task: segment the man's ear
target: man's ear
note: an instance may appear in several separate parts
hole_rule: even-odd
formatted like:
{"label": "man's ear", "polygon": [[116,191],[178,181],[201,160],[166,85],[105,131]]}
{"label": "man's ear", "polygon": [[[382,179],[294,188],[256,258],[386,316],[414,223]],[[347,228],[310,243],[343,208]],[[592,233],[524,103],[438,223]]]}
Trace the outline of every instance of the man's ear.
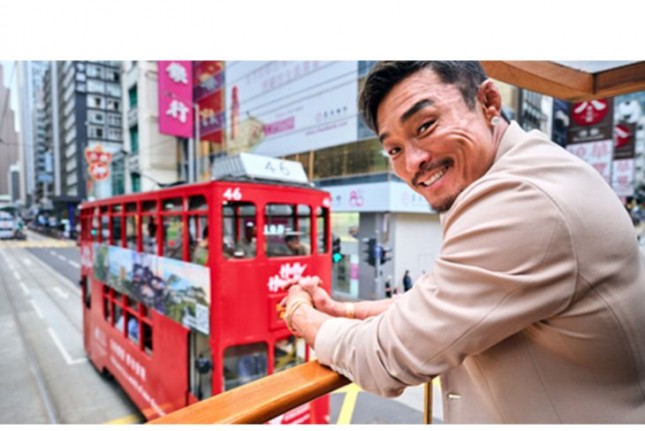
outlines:
{"label": "man's ear", "polygon": [[494,117],[501,115],[502,101],[501,94],[495,84],[491,79],[487,79],[479,86],[478,93],[478,99],[482,106],[486,118],[489,122]]}

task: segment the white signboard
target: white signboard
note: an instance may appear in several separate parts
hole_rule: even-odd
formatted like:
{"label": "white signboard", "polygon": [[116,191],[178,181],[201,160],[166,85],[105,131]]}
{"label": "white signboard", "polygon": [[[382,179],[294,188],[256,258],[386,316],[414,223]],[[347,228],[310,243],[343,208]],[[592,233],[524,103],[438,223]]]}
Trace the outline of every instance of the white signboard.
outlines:
{"label": "white signboard", "polygon": [[331,196],[331,209],[335,212],[397,212],[420,213],[432,213],[428,203],[422,196],[412,190],[405,183],[397,182],[384,182],[380,183],[374,183],[340,186],[323,187]]}
{"label": "white signboard", "polygon": [[634,159],[622,159],[613,161],[612,178],[611,185],[613,190],[618,196],[623,197],[632,196],[634,193]]}
{"label": "white signboard", "polygon": [[335,62],[323,61],[281,61],[261,62],[241,61],[227,63],[226,76],[226,134],[229,154],[248,152],[277,157],[357,141],[357,123],[358,61]]}
{"label": "white signboard", "polygon": [[569,145],[565,148],[570,152],[591,165],[603,176],[608,183],[611,183],[611,170],[613,154],[613,140],[603,140],[580,144]]}

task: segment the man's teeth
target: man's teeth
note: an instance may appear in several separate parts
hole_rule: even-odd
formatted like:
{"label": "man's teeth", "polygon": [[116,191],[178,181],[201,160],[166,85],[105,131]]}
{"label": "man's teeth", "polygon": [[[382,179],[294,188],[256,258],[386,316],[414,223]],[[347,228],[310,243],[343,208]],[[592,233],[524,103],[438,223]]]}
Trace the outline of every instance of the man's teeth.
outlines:
{"label": "man's teeth", "polygon": [[432,176],[428,179],[424,181],[420,182],[420,184],[426,187],[430,186],[442,177],[444,176],[444,175],[447,171],[447,167],[445,167],[439,171]]}

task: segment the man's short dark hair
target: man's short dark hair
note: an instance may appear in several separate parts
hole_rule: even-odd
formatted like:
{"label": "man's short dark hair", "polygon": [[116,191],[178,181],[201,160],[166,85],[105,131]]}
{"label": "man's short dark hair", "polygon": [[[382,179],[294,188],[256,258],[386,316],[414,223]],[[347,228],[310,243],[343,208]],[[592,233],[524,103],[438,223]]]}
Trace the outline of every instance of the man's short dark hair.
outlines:
{"label": "man's short dark hair", "polygon": [[383,61],[376,64],[368,74],[362,91],[359,98],[359,108],[368,127],[377,133],[377,111],[380,104],[394,86],[417,71],[427,68],[436,73],[443,84],[455,84],[459,89],[466,104],[471,110],[475,108],[477,92],[480,84],[486,80],[487,76],[479,62],[473,61]]}

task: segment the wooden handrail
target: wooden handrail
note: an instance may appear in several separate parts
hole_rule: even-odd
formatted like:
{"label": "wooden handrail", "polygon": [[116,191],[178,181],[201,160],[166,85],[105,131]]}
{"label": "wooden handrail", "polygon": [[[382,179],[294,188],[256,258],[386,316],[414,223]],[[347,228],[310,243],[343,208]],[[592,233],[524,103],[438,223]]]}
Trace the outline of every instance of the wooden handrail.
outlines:
{"label": "wooden handrail", "polygon": [[314,360],[246,384],[151,421],[147,424],[261,424],[300,405],[333,391],[350,383],[348,379],[324,366]]}

